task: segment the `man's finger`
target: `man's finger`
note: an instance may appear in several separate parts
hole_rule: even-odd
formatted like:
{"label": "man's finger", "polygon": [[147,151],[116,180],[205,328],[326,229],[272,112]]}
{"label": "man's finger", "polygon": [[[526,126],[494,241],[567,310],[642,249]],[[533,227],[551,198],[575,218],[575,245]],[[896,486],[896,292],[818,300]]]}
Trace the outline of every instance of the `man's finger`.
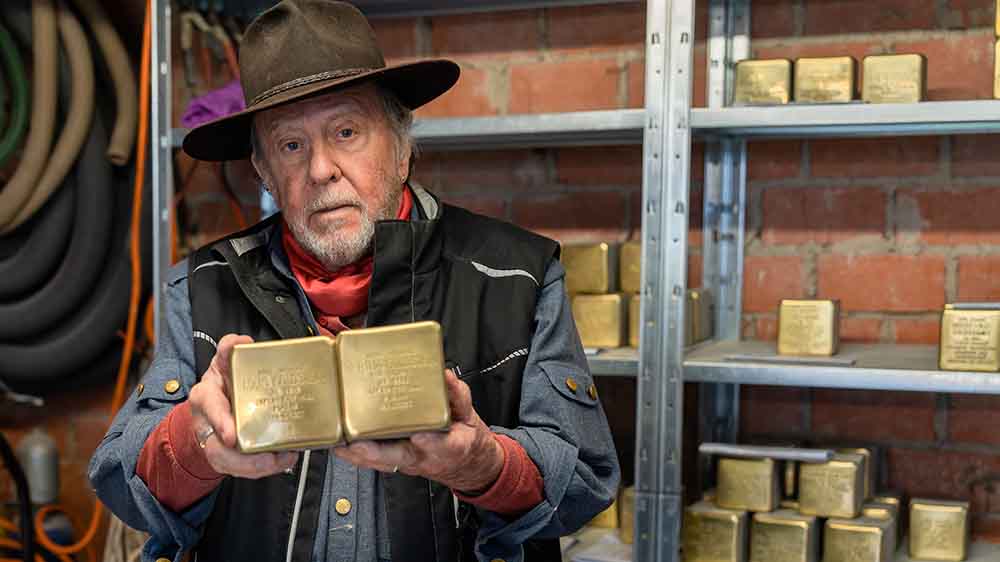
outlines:
{"label": "man's finger", "polygon": [[[230,402],[219,386],[211,384],[199,389],[196,398],[197,412],[211,427],[221,442],[227,447],[232,448],[236,447],[236,438],[235,425]],[[195,431],[202,431],[208,428],[195,427]]]}
{"label": "man's finger", "polygon": [[229,378],[231,370],[231,359],[233,350],[236,345],[253,343],[254,341],[250,336],[244,335],[226,334],[219,342],[209,370],[213,369],[222,377],[223,381]]}
{"label": "man's finger", "polygon": [[451,369],[446,369],[444,374],[447,393],[453,422],[457,422],[464,421],[470,418],[473,412],[471,392],[468,386],[457,377]]}
{"label": "man's finger", "polygon": [[246,455],[211,440],[206,445],[206,454],[214,469],[218,472],[244,478],[260,478],[284,472],[288,468],[294,467],[298,460],[298,453],[285,453],[281,454],[263,453]]}

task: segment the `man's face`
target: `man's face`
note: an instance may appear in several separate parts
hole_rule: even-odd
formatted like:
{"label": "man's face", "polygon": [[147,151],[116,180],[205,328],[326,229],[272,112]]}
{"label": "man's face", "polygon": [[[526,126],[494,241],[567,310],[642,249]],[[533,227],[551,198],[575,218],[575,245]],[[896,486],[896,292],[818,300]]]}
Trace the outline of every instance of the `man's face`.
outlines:
{"label": "man's face", "polygon": [[376,221],[395,218],[408,168],[410,146],[403,146],[392,130],[373,85],[367,84],[266,110],[254,116],[260,154],[254,153],[253,164],[272,192],[292,233],[302,246],[331,271],[353,263],[370,251]]}

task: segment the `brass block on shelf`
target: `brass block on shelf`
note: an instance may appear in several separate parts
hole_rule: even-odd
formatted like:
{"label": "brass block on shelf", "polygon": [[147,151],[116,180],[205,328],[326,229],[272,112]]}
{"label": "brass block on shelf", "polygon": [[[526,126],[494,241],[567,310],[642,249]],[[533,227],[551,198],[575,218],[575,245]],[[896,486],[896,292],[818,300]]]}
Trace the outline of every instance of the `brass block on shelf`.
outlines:
{"label": "brass block on shelf", "polygon": [[991,372],[1000,371],[1000,308],[993,310],[959,310],[950,304],[945,306],[942,316],[940,346],[939,365],[942,370],[953,370]]}
{"label": "brass block on shelf", "polygon": [[920,499],[913,499],[910,503],[910,526],[909,553],[912,558],[924,560],[961,561],[967,557],[969,551],[970,533],[970,502]]}
{"label": "brass block on shelf", "polygon": [[875,487],[875,480],[877,472],[876,459],[875,451],[871,448],[867,447],[859,447],[857,448],[840,448],[836,450],[837,453],[852,454],[861,454],[865,459],[864,487],[863,496],[866,500],[873,495]]}
{"label": "brass block on shelf", "polygon": [[347,441],[401,438],[418,432],[445,430],[451,424],[450,411],[444,377],[443,343],[440,325],[435,322],[419,322],[408,324],[344,331],[337,336],[337,351],[341,376],[344,431]]}
{"label": "brass block on shelf", "polygon": [[917,103],[926,99],[927,58],[919,54],[899,54],[897,55],[872,55],[864,58],[863,67],[863,78],[862,99],[870,103]]}
{"label": "brass block on shelf", "polygon": [[803,515],[791,510],[780,510],[770,513],[757,513],[753,515],[750,536],[750,562],[818,562],[820,525],[815,516]]}
{"label": "brass block on shelf", "polygon": [[619,537],[621,541],[627,544],[632,544],[634,540],[634,524],[635,502],[635,488],[631,486],[623,489],[620,494],[619,501],[619,514],[620,520],[619,533]]}
{"label": "brass block on shelf", "polygon": [[794,89],[794,98],[797,103],[848,103],[854,99],[857,88],[857,62],[852,56],[841,57],[805,57],[795,60]]}
{"label": "brass block on shelf", "polygon": [[620,251],[620,262],[619,266],[620,280],[620,291],[628,293],[639,293],[641,289],[641,243],[637,241],[630,241],[623,244]]}
{"label": "brass block on shelf", "polygon": [[638,348],[640,336],[641,300],[641,296],[637,294],[629,295],[629,303],[628,314],[629,324],[628,335],[629,347]]}
{"label": "brass block on shelf", "polygon": [[833,517],[850,519],[858,516],[863,502],[864,472],[864,457],[856,454],[841,454],[835,456],[833,460],[825,463],[804,463],[800,464],[799,483],[799,498],[801,513],[825,517]]}
{"label": "brass block on shelf", "polygon": [[685,509],[682,533],[682,546],[685,562],[745,562],[747,558],[748,516],[746,511],[725,509],[703,502],[699,502]]}
{"label": "brass block on shelf", "polygon": [[595,244],[571,244],[563,246],[561,252],[561,262],[566,271],[565,283],[566,291],[571,294],[605,294],[617,291],[618,271],[618,245],[603,243]]}
{"label": "brass block on shelf", "polygon": [[887,520],[892,522],[890,528],[892,532],[890,539],[891,552],[895,552],[900,535],[899,530],[899,516],[898,507],[892,504],[872,502],[863,503],[861,516],[870,519]]}
{"label": "brass block on shelf", "polygon": [[714,334],[714,300],[711,292],[704,289],[689,289],[687,293],[686,308],[686,332],[685,345],[692,345],[712,338]]}
{"label": "brass block on shelf", "polygon": [[626,340],[626,295],[619,293],[603,295],[576,295],[572,302],[572,312],[583,347],[594,348],[613,348],[622,347]]}
{"label": "brass block on shelf", "polygon": [[897,491],[890,490],[883,491],[873,495],[870,500],[872,503],[881,504],[888,504],[894,506],[897,515],[896,522],[896,537],[901,540],[905,533],[904,532],[908,515],[908,511],[904,503],[902,494]]}
{"label": "brass block on shelf", "polygon": [[716,504],[722,508],[740,510],[767,512],[772,511],[778,506],[780,499],[778,471],[777,463],[771,459],[746,459],[720,458],[718,462],[718,482]]}
{"label": "brass block on shelf", "polygon": [[778,351],[779,355],[832,356],[837,353],[839,346],[839,329],[840,303],[835,300],[797,300],[785,299],[779,305]]}
{"label": "brass block on shelf", "polygon": [[767,60],[744,60],[736,63],[736,84],[734,100],[735,105],[774,104],[786,104],[790,102],[792,91],[792,62],[787,59],[771,59]]}
{"label": "brass block on shelf", "polygon": [[341,399],[336,362],[335,339],[320,336],[315,337],[235,345],[231,359],[231,377],[226,382],[235,421],[238,449],[244,453],[252,453],[336,446],[344,442],[341,409]]}
{"label": "brass block on shelf", "polygon": [[893,562],[893,551],[890,543],[892,531],[892,521],[865,518],[849,519],[832,518],[827,520],[824,530],[824,551],[823,562]]}

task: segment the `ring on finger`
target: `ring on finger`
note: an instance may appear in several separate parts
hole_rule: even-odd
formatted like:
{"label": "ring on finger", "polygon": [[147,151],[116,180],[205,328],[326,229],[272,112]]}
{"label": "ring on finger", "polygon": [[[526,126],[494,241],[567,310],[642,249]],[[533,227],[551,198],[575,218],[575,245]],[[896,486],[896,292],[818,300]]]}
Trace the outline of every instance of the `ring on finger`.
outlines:
{"label": "ring on finger", "polygon": [[209,425],[202,429],[197,432],[197,437],[198,445],[203,449],[206,447],[208,439],[216,433],[213,426]]}
{"label": "ring on finger", "polygon": [[399,465],[398,464],[393,466],[392,473],[398,473],[399,469]]}

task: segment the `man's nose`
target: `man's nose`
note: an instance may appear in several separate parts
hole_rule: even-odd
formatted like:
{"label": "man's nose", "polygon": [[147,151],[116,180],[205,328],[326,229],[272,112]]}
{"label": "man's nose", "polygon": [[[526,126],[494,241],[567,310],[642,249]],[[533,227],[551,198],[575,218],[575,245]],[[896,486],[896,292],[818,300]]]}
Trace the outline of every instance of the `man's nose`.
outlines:
{"label": "man's nose", "polygon": [[338,164],[338,156],[335,150],[326,142],[315,143],[310,156],[309,171],[311,181],[316,185],[323,185],[330,182],[337,182],[342,176],[342,172]]}

